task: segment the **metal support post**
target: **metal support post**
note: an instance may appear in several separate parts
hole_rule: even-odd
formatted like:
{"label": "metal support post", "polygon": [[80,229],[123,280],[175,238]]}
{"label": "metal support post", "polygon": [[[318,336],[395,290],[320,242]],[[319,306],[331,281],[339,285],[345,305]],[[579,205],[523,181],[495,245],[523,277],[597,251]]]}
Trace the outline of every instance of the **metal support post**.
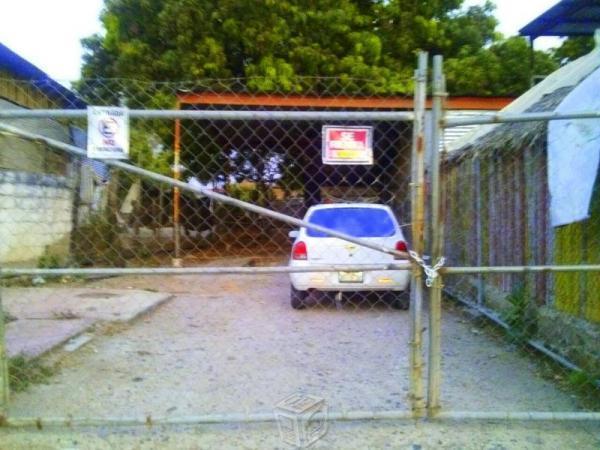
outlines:
{"label": "metal support post", "polygon": [[2,285],[0,282],[0,425],[3,421],[3,418],[5,418],[7,413],[9,397],[9,385],[8,358],[5,337],[5,319],[2,304]]}
{"label": "metal support post", "polygon": [[[442,123],[443,119],[443,103],[445,96],[444,82],[442,70],[442,55],[434,55],[433,63],[432,130],[431,185],[431,217],[432,263],[439,261],[443,256],[443,215],[441,198],[440,164],[440,144],[443,131]],[[429,354],[428,377],[428,395],[427,408],[429,417],[434,417],[440,409],[441,361],[441,306],[443,283],[442,276],[436,276],[430,290],[429,327]]]}
{"label": "metal support post", "polygon": [[[173,190],[173,227],[174,249],[174,256],[171,264],[175,267],[181,267],[181,241],[180,218],[180,188],[174,185]],[[176,119],[175,124],[174,149],[173,178],[178,181],[181,179],[180,153],[181,125],[180,119]]]}
{"label": "metal support post", "polygon": [[[412,228],[412,246],[414,251],[422,256],[424,250],[425,200],[424,188],[425,144],[425,117],[428,53],[420,52],[418,58],[418,67],[415,73],[415,85],[413,135],[411,162],[411,206]],[[425,413],[425,405],[423,379],[422,320],[423,288],[423,272],[417,264],[413,263],[411,283],[410,334],[410,396],[411,408],[415,417],[423,417]]]}
{"label": "metal support post", "polygon": [[[478,155],[473,161],[473,166],[475,189],[475,200],[476,230],[476,250],[477,266],[483,266],[483,234],[482,230],[483,222],[482,199],[481,165],[480,157]],[[484,301],[484,281],[483,274],[479,273],[477,276],[477,304],[483,305]]]}

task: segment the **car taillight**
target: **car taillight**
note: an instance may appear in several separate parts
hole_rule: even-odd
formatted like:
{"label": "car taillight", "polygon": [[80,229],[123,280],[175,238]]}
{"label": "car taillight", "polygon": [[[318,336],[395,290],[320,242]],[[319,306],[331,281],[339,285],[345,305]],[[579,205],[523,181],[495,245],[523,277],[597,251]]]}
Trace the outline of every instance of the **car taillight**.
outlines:
{"label": "car taillight", "polygon": [[307,248],[305,243],[301,241],[299,241],[293,246],[292,253],[292,259],[295,260],[307,260]]}
{"label": "car taillight", "polygon": [[[406,242],[402,241],[398,241],[395,246],[395,249],[398,251],[408,253],[408,248]],[[393,258],[398,259],[403,259],[403,258],[399,256],[396,256]]]}

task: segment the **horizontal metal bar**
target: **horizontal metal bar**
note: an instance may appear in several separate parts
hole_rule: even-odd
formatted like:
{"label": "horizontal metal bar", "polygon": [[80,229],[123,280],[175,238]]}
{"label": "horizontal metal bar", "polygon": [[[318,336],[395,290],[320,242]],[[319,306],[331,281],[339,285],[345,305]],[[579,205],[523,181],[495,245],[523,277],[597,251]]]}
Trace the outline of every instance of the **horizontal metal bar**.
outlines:
{"label": "horizontal metal bar", "polygon": [[397,270],[411,270],[413,266],[409,263],[393,264],[355,265],[325,265],[306,267],[274,266],[266,267],[214,267],[198,267],[176,268],[167,267],[147,268],[69,268],[47,269],[23,268],[0,268],[0,278],[5,278],[19,276],[43,276],[47,277],[74,276],[98,276],[149,275],[188,275],[251,274],[298,273],[317,272],[359,271],[363,272]]}
{"label": "horizontal metal bar", "polygon": [[[130,118],[151,119],[180,119],[203,120],[237,120],[241,121],[256,120],[303,121],[411,121],[415,118],[413,112],[389,111],[366,111],[362,112],[354,111],[247,111],[209,110],[166,110],[130,109],[129,114]],[[36,110],[16,109],[0,110],[0,119],[22,118],[43,118],[66,119],[87,118],[87,109],[40,109]]]}
{"label": "horizontal metal bar", "polygon": [[[255,413],[245,414],[239,413],[196,415],[173,417],[154,417],[150,415],[143,417],[123,417],[89,418],[57,417],[0,417],[1,426],[21,428],[69,427],[116,427],[182,425],[216,424],[255,423],[272,423],[277,421],[277,414],[271,413]],[[514,411],[443,411],[428,419],[443,420],[482,420],[535,421],[600,421],[600,412],[562,412],[526,411],[522,412]],[[318,413],[310,417],[315,420],[343,421],[388,420],[407,420],[412,421],[416,419],[411,411],[398,410],[382,411],[364,411],[357,411]]]}
{"label": "horizontal metal bar", "polygon": [[[509,325],[494,311],[465,299],[451,291],[445,290],[449,295],[464,305],[480,313],[500,327],[506,330],[510,329]],[[525,342],[536,350],[544,354],[556,362],[570,370],[577,372],[582,372],[581,368],[563,356],[545,347],[543,343],[535,340],[530,339]],[[596,387],[600,388],[600,380],[595,380]]]}
{"label": "horizontal metal bar", "polygon": [[[117,160],[106,159],[101,161],[110,166],[118,168],[140,176],[194,193],[203,195],[216,201],[236,207],[268,217],[299,227],[302,227],[323,233],[331,237],[335,237],[374,250],[406,259],[410,258],[408,253],[399,251],[339,232],[317,225],[243,201],[203,188],[190,185],[181,181]],[[37,134],[26,131],[0,122],[0,129],[15,135],[31,140],[43,142],[52,147],[80,157],[87,157],[86,150]]]}
{"label": "horizontal metal bar", "polygon": [[600,118],[600,111],[581,111],[579,112],[566,113],[548,112],[532,113],[510,114],[501,113],[491,114],[461,118],[446,118],[443,123],[445,128],[469,125],[494,124],[501,123],[507,123],[537,121],[564,120],[579,119],[596,119]]}
{"label": "horizontal metal bar", "polygon": [[[63,427],[130,426],[181,425],[211,424],[253,423],[260,422],[277,422],[277,416],[274,412],[268,413],[251,413],[247,414],[239,413],[194,415],[175,417],[154,417],[150,415],[142,417],[73,418],[69,417],[50,417],[46,418],[26,417],[0,417],[0,424],[11,427],[34,427],[38,428],[49,427]],[[413,420],[413,412],[400,410],[380,411],[370,411],[358,410],[342,412],[332,411],[325,413],[318,413],[310,417],[314,420],[324,419],[332,421],[386,420]]]}
{"label": "horizontal metal bar", "polygon": [[[412,264],[399,261],[399,263],[363,265],[324,265],[305,267],[275,266],[261,267],[250,267],[242,266],[222,267],[216,266],[176,268],[168,267],[145,268],[141,267],[115,268],[70,268],[48,269],[26,268],[0,268],[0,278],[20,276],[37,276],[56,277],[68,275],[77,276],[91,276],[96,275],[111,276],[134,275],[196,275],[211,274],[215,275],[224,274],[266,274],[289,273],[324,272],[353,271],[365,271],[412,270]],[[553,272],[573,272],[600,271],[600,265],[585,265],[575,266],[520,266],[468,267],[443,267],[439,271],[445,275],[457,275],[487,273]]]}
{"label": "horizontal metal bar", "polygon": [[443,267],[438,271],[445,275],[476,274],[517,273],[529,273],[552,272],[593,272],[600,271],[600,264],[584,264],[580,265],[551,265],[529,266],[485,266]]}
{"label": "horizontal metal bar", "polygon": [[520,421],[600,421],[600,412],[563,412],[559,411],[555,412],[533,411],[447,411],[440,412],[432,419],[453,420],[497,420]]}

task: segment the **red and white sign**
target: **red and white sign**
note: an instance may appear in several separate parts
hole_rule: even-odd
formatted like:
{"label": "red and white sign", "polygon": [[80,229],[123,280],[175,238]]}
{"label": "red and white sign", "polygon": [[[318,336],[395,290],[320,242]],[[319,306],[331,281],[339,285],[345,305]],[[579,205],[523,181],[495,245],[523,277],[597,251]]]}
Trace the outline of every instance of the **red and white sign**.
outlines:
{"label": "red and white sign", "polygon": [[333,165],[373,165],[373,127],[367,126],[348,126],[344,127],[334,126],[323,126],[322,131],[322,158],[324,164]]}

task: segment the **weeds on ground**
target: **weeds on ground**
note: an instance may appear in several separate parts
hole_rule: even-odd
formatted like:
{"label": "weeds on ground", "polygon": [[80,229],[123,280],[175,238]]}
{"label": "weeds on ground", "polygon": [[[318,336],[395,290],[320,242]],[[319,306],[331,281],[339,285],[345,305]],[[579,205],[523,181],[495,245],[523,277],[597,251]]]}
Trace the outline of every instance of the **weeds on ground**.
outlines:
{"label": "weeds on ground", "polygon": [[56,374],[59,370],[55,367],[50,367],[43,364],[38,359],[28,360],[23,355],[19,355],[8,359],[8,364],[9,382],[10,390],[14,392],[20,392],[24,391],[33,384],[42,384],[47,382],[49,378]]}
{"label": "weeds on ground", "polygon": [[536,334],[538,326],[537,309],[531,304],[532,300],[524,283],[520,283],[514,287],[510,293],[506,298],[509,306],[503,314],[503,318],[509,327],[508,334],[509,339],[517,343],[522,343],[532,338]]}
{"label": "weeds on ground", "polygon": [[537,319],[530,323],[524,318],[529,317],[525,311],[525,290],[518,286],[511,294],[512,298],[510,302],[513,308],[503,315],[504,320],[508,322],[512,315],[512,320],[509,324],[510,328],[506,329],[496,325],[480,316],[476,318],[463,313],[467,310],[458,304],[453,302],[445,303],[445,308],[459,314],[478,330],[485,331],[485,335],[494,340],[499,344],[506,343],[515,351],[535,364],[537,375],[544,379],[552,382],[561,390],[577,400],[580,408],[591,411],[600,411],[600,373],[593,373],[586,371],[573,371],[566,368],[562,365],[528,346],[526,341],[532,337],[531,332],[537,331]]}
{"label": "weeds on ground", "polygon": [[555,383],[564,391],[577,398],[582,408],[592,411],[600,411],[600,373],[591,373],[584,370],[580,371],[572,371],[567,369],[555,362],[541,355],[537,355],[534,357],[538,362],[538,367],[540,367],[540,374],[543,378],[551,380]]}
{"label": "weeds on ground", "polygon": [[63,267],[61,263],[61,258],[56,255],[49,253],[47,249],[44,253],[38,260],[37,267],[40,269],[55,269]]}

